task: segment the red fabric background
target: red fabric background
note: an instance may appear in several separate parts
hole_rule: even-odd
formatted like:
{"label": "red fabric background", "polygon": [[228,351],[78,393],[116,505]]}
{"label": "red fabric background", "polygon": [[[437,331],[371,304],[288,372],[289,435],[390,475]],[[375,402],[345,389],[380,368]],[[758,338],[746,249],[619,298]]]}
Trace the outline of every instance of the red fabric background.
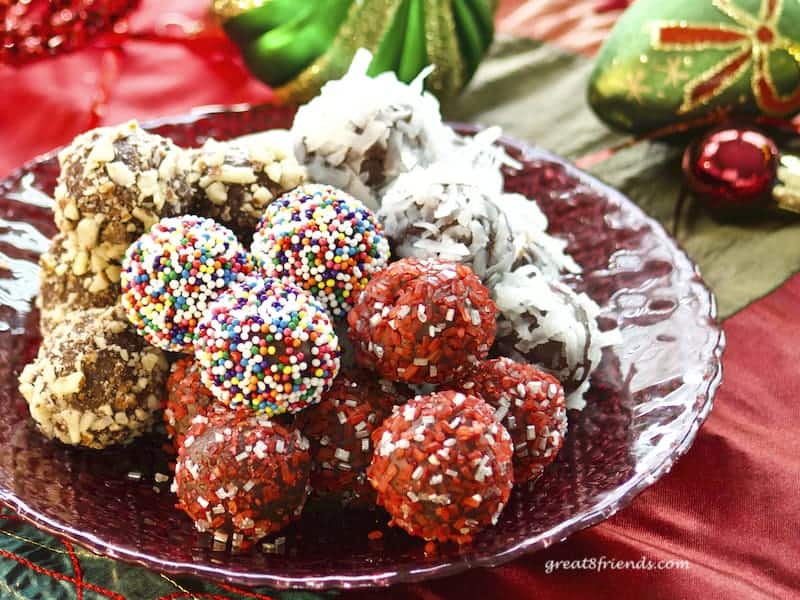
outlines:
{"label": "red fabric background", "polygon": [[[800,325],[800,275],[767,298],[746,309],[725,323],[729,346],[724,358],[725,379],[711,416],[688,455],[670,473],[617,516],[550,549],[492,570],[476,570],[459,576],[420,585],[396,587],[386,591],[344,594],[352,598],[553,598],[576,597],[609,598],[655,598],[800,597],[800,444],[797,426],[800,409],[796,399],[800,390],[800,351],[794,345]],[[190,23],[202,14],[204,2],[161,1],[146,0],[129,24],[135,37],[118,48],[113,37],[103,46],[17,69],[0,66],[0,176],[38,154],[65,143],[87,127],[134,118],[141,120],[185,112],[200,105],[269,101],[270,91],[247,75],[229,41],[214,32],[189,41],[173,39],[180,30],[176,23]],[[577,560],[589,557],[636,561],[643,557],[654,561],[675,559],[691,561],[687,570],[601,572],[565,570],[545,574],[547,560]]]}

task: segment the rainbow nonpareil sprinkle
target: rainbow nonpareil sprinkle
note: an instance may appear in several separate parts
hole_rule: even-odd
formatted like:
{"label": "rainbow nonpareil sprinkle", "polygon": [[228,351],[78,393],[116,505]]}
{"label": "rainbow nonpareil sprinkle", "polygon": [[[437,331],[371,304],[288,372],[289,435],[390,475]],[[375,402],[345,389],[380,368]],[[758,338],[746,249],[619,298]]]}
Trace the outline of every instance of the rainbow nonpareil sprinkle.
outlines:
{"label": "rainbow nonpareil sprinkle", "polygon": [[209,219],[190,215],[161,220],[129,247],[123,260],[121,277],[122,299],[128,318],[147,341],[161,349],[178,352],[192,352],[196,333],[196,325],[210,303],[233,283],[239,281],[252,272],[253,266],[251,260],[230,230]]}
{"label": "rainbow nonpareil sprinkle", "polygon": [[330,387],[340,368],[340,353],[338,340],[329,317],[317,301],[306,292],[274,279],[261,279],[253,277],[233,287],[208,309],[199,324],[195,355],[203,369],[202,378],[215,397],[232,408],[247,407],[261,414],[271,416],[287,412],[294,413],[320,401],[322,393]]}
{"label": "rainbow nonpareil sprinkle", "polygon": [[254,236],[252,252],[266,276],[279,278],[292,283],[312,294],[335,316],[344,315],[352,306],[357,295],[366,285],[373,273],[383,268],[388,262],[390,252],[388,242],[374,214],[363,203],[338,189],[326,185],[306,184],[276,199],[267,209]]}

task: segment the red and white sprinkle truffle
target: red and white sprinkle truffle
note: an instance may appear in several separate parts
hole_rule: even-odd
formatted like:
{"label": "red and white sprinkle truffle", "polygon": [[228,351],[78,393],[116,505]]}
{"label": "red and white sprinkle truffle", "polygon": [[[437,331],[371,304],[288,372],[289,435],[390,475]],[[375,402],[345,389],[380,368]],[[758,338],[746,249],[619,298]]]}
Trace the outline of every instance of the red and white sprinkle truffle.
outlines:
{"label": "red and white sprinkle truffle", "polygon": [[199,364],[191,357],[184,357],[173,363],[166,385],[167,389],[163,409],[163,416],[168,435],[172,439],[176,452],[182,444],[186,433],[196,415],[207,416],[209,411],[213,407],[218,407],[223,410],[230,410],[223,405],[214,403],[214,397],[202,382]]}
{"label": "red and white sprinkle truffle", "polygon": [[192,518],[198,530],[212,532],[216,542],[226,545],[229,541],[234,548],[247,546],[247,542],[278,531],[300,516],[309,492],[310,459],[307,440],[296,430],[289,430],[263,417],[225,411],[207,418],[198,415],[189,429],[178,456],[173,487],[179,499],[178,506]]}
{"label": "red and white sprinkle truffle", "polygon": [[363,203],[342,191],[326,185],[306,184],[278,198],[267,209],[254,236],[251,252],[267,276],[284,279],[311,293],[335,316],[341,316],[351,308],[358,294],[366,285],[371,275],[386,265],[390,254],[388,242],[374,214]]}
{"label": "red and white sprinkle truffle", "polygon": [[510,435],[494,416],[494,410],[480,398],[450,390],[425,396],[419,396],[394,409],[393,413],[373,435],[375,451],[368,473],[369,480],[377,492],[378,503],[389,512],[392,524],[399,526],[412,535],[440,542],[468,543],[484,527],[495,524],[508,500],[513,483],[512,455],[513,449]]}
{"label": "red and white sprinkle truffle", "polygon": [[131,322],[145,339],[161,349],[178,352],[191,352],[196,335],[196,325],[214,299],[234,282],[241,280],[252,271],[252,263],[231,231],[209,219],[187,215],[161,220],[129,247],[125,255],[121,277],[123,305]]}
{"label": "red and white sprinkle truffle", "polygon": [[531,364],[514,362],[506,357],[482,362],[456,385],[461,391],[481,397],[495,410],[495,416],[505,427],[511,436],[514,446],[514,480],[519,484],[539,477],[547,465],[554,461],[563,444],[567,426],[566,405],[563,388],[556,378],[539,370]]}
{"label": "red and white sprinkle truffle", "polygon": [[199,324],[195,355],[203,369],[202,379],[217,399],[234,409],[244,407],[271,416],[287,412],[294,413],[319,402],[323,393],[330,387],[340,368],[340,354],[338,340],[329,317],[312,295],[274,279],[251,278],[234,286],[209,307]]}
{"label": "red and white sprinkle truffle", "polygon": [[486,357],[495,337],[497,311],[488,291],[468,266],[451,262],[410,258],[397,261],[375,275],[360,296],[356,305],[348,315],[351,340],[355,347],[357,364],[376,371],[385,378],[410,383],[440,383],[452,380],[471,365]]}
{"label": "red and white sprinkle truffle", "polygon": [[392,383],[385,380],[379,380],[371,373],[357,368],[340,373],[330,390],[324,394],[320,404],[300,412],[294,424],[311,442],[312,467],[311,483],[314,493],[323,498],[339,501],[344,506],[374,506],[375,494],[366,477],[366,471],[373,454],[371,435],[389,415],[394,405],[405,400],[397,391]]}

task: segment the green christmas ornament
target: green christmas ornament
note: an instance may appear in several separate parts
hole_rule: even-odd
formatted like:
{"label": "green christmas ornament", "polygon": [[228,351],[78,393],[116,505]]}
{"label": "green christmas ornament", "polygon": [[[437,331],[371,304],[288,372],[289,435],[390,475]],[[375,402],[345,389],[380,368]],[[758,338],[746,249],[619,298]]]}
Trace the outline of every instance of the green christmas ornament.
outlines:
{"label": "green christmas ornament", "polygon": [[367,48],[375,55],[369,69],[372,74],[395,70],[399,79],[409,83],[426,66],[433,64],[436,69],[426,81],[429,90],[441,97],[451,96],[461,90],[471,78],[492,41],[494,31],[493,18],[498,0],[215,0],[211,9],[221,20],[225,31],[241,49],[244,60],[253,74],[274,88],[282,100],[301,103],[315,96],[326,81],[339,78],[345,73],[359,47]]}
{"label": "green christmas ornament", "polygon": [[695,120],[718,113],[790,116],[800,111],[800,0],[637,0],[620,19],[600,53],[590,81],[588,94],[590,105],[601,119],[614,128],[640,133]]}

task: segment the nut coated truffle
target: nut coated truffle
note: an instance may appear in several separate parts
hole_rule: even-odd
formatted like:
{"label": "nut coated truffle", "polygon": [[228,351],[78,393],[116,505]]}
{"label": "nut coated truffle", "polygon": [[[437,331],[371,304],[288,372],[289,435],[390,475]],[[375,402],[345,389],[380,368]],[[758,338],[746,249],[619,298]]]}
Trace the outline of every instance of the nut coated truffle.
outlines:
{"label": "nut coated truffle", "polygon": [[371,373],[359,369],[345,370],[337,377],[329,391],[324,394],[320,403],[299,413],[294,425],[310,440],[312,460],[311,486],[315,494],[321,497],[339,501],[344,505],[365,507],[374,505],[375,493],[366,478],[366,469],[372,457],[373,449],[371,438],[373,432],[389,415],[395,403],[402,402],[405,398],[400,396],[391,382],[379,380]]}
{"label": "nut coated truffle", "polygon": [[215,541],[225,545],[229,540],[233,548],[247,547],[251,541],[278,531],[300,516],[309,492],[310,459],[307,440],[296,430],[289,430],[263,417],[228,411],[206,417],[200,416],[195,418],[179,451],[173,486],[179,501],[178,506],[192,518],[197,529],[214,533]]}
{"label": "nut coated truffle", "polygon": [[279,195],[294,188],[305,180],[305,171],[297,162],[295,158],[278,145],[270,144],[266,139],[262,143],[220,142],[210,139],[200,149],[192,151],[191,180],[197,191],[196,198],[198,214],[212,218],[232,229],[243,242],[249,242],[266,207]]}
{"label": "nut coated truffle", "polygon": [[393,413],[373,435],[375,451],[368,473],[369,480],[377,492],[377,502],[389,512],[392,524],[399,526],[412,535],[429,540],[468,543],[479,530],[496,523],[508,500],[513,483],[512,455],[513,449],[511,439],[505,428],[495,419],[493,409],[480,398],[449,390],[425,396],[419,396],[394,409]]}
{"label": "nut coated truffle", "polygon": [[71,310],[93,308],[103,308],[115,305],[120,299],[120,265],[103,267],[101,271],[95,271],[95,266],[90,263],[88,254],[74,243],[74,239],[61,233],[53,238],[50,249],[39,257],[40,275],[40,292],[36,302],[41,312],[42,330],[49,330],[62,321]]}
{"label": "nut coated truffle", "polygon": [[119,126],[98,128],[77,136],[72,143],[59,153],[60,174],[55,192],[55,221],[62,232],[82,238],[82,244],[91,250],[104,244],[119,251],[111,257],[118,262],[127,246],[163,216],[179,215],[188,211],[192,201],[192,189],[185,176],[188,172],[189,161],[187,153],[167,139],[147,132],[132,121]]}
{"label": "nut coated truffle", "polygon": [[155,415],[160,406],[168,371],[167,359],[160,350],[146,344],[133,330],[118,306],[104,309],[74,310],[44,339],[35,360],[25,367],[20,377],[20,391],[28,403],[31,414],[39,429],[49,438],[55,438],[66,444],[85,446],[98,449],[129,442],[149,429],[155,420]]}
{"label": "nut coated truffle", "polygon": [[355,347],[357,364],[376,371],[385,378],[410,383],[440,383],[452,380],[471,365],[485,358],[494,340],[496,328],[496,308],[487,290],[468,266],[451,262],[410,258],[397,261],[375,275],[360,296],[357,303],[348,315],[351,340]]}
{"label": "nut coated truffle", "polygon": [[563,443],[567,425],[566,406],[563,388],[556,378],[537,369],[533,365],[514,362],[506,357],[479,363],[475,368],[456,384],[461,391],[481,397],[495,410],[495,416],[505,427],[511,436],[514,446],[514,478],[516,483],[520,484],[538,477],[547,465],[555,459]]}
{"label": "nut coated truffle", "polygon": [[385,266],[389,258],[389,244],[374,214],[359,201],[346,193],[329,186],[313,184],[306,184],[280,197],[268,207],[254,237],[252,253],[267,276],[283,279],[311,293],[335,316],[344,315],[352,306],[358,294],[366,285],[372,274]]}
{"label": "nut coated truffle", "polygon": [[187,215],[160,220],[148,233],[142,236],[126,251],[121,279],[122,287],[122,303],[138,332],[154,345],[165,350],[177,352],[192,352],[197,322],[205,313],[210,303],[233,283],[241,280],[252,271],[252,263],[231,231],[209,219]]}
{"label": "nut coated truffle", "polygon": [[209,307],[199,324],[195,355],[202,368],[202,379],[218,400],[235,409],[243,407],[272,416],[287,412],[294,413],[320,401],[322,393],[329,388],[340,369],[340,355],[338,339],[328,316],[315,299],[305,292],[274,279],[260,279],[254,277],[234,286]]}

